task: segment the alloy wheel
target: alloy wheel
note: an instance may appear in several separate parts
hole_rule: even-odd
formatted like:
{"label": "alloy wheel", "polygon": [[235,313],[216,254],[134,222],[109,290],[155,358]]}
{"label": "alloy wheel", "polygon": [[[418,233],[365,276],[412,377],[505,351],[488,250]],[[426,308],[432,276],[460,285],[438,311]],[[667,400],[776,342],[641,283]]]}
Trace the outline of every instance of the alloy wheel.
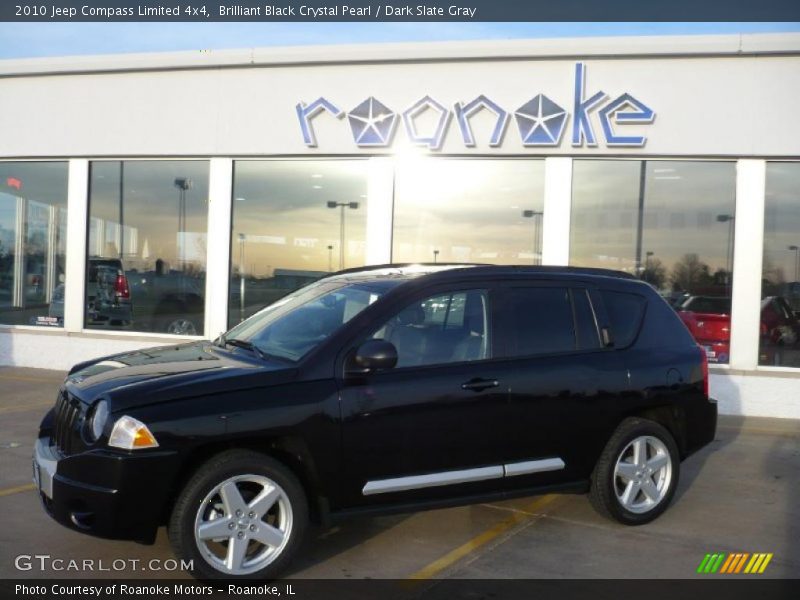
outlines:
{"label": "alloy wheel", "polygon": [[176,319],[167,325],[167,333],[177,335],[197,335],[197,331],[193,322],[188,319],[180,318],[182,319]]}
{"label": "alloy wheel", "polygon": [[615,464],[613,481],[616,497],[622,507],[634,513],[641,514],[648,512],[661,503],[669,490],[672,477],[672,460],[668,448],[659,438],[652,436],[639,436],[628,443],[620,454]]}
{"label": "alloy wheel", "polygon": [[259,571],[276,560],[281,555],[289,540],[292,532],[293,518],[292,508],[286,493],[275,481],[261,475],[247,474],[229,478],[215,486],[205,497],[197,512],[194,529],[195,540],[202,557],[216,570],[229,575],[247,575]]}

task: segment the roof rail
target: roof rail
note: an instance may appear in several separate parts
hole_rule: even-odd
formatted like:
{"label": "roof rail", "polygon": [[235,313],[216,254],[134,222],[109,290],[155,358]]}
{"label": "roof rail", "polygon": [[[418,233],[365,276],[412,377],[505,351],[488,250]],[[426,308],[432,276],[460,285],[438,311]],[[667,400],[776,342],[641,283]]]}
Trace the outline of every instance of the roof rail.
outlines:
{"label": "roof rail", "polygon": [[442,263],[426,263],[417,262],[413,263],[389,263],[350,268],[331,273],[323,278],[387,269],[400,269],[412,267],[437,267],[445,271],[447,267],[485,267],[500,270],[538,272],[552,272],[596,275],[636,280],[637,278],[633,274],[618,270],[592,267],[524,265],[496,265],[485,263],[460,263],[456,262]]}
{"label": "roof rail", "polygon": [[337,271],[325,276],[324,278],[353,273],[372,271],[384,269],[399,269],[419,266],[426,267],[454,267],[477,266],[491,266],[493,265],[482,263],[460,263],[456,262],[442,263],[433,263],[416,262],[412,263],[388,263],[377,265],[368,265],[360,267],[354,267]]}

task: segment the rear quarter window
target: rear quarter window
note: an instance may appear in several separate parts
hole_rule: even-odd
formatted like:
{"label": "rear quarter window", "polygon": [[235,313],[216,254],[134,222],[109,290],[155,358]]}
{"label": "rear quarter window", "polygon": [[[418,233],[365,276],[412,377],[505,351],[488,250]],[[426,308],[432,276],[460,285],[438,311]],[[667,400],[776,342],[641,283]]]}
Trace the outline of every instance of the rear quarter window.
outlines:
{"label": "rear quarter window", "polygon": [[635,339],[640,329],[646,305],[646,299],[638,294],[608,290],[601,290],[600,292],[610,323],[615,347],[621,348],[629,346]]}

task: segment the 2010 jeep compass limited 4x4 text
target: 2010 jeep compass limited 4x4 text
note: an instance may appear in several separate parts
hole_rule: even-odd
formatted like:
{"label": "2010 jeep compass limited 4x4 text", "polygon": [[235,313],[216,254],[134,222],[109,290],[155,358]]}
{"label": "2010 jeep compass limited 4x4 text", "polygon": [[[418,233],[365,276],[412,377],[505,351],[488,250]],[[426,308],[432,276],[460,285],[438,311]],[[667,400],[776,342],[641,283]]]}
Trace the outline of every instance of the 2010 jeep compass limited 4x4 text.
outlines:
{"label": "2010 jeep compass limited 4x4 text", "polygon": [[598,511],[632,526],[651,521],[667,508],[676,488],[681,460],[714,439],[717,406],[708,396],[707,360],[677,316],[650,286],[620,273],[592,269],[438,265],[434,266],[387,266],[340,272],[277,301],[217,339],[121,354],[74,366],[61,389],[55,406],[44,418],[35,450],[34,472],[46,510],[66,527],[100,536],[153,542],[157,528],[165,523],[176,554],[192,562],[196,577],[262,578],[279,575],[297,549],[310,520],[326,523],[342,515],[412,510],[553,491],[588,492]]}

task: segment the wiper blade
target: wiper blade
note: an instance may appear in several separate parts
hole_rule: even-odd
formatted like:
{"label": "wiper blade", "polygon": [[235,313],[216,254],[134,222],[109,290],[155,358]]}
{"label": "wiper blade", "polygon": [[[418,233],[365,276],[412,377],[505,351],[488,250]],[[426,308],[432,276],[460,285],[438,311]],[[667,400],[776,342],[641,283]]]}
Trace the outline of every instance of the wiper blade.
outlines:
{"label": "wiper blade", "polygon": [[267,361],[268,357],[259,347],[252,343],[248,341],[235,338],[227,339],[223,337],[221,341],[223,345],[230,345],[250,350],[262,359]]}

